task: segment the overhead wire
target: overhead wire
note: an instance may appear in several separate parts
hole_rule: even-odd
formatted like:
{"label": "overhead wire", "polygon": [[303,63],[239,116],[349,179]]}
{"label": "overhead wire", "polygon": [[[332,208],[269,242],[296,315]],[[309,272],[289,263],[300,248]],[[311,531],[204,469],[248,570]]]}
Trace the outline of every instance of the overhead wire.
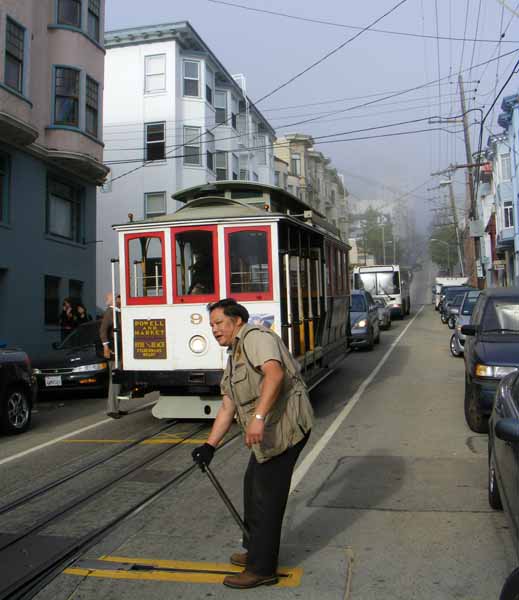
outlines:
{"label": "overhead wire", "polygon": [[[354,26],[327,20],[305,17],[282,12],[258,8],[230,2],[222,0],[206,0],[209,2],[254,12],[278,16],[299,21],[330,26],[340,28],[344,28],[354,30],[362,30],[363,28],[359,26]],[[372,27],[369,32],[387,34],[391,35],[415,38],[431,39],[435,40],[436,36],[423,33],[422,34],[381,29]],[[498,40],[490,39],[482,39],[466,38],[466,30],[462,38],[450,36],[440,36],[439,39],[446,41],[454,41],[484,43],[494,43]],[[516,41],[508,40],[508,43],[519,43],[519,40]]]}

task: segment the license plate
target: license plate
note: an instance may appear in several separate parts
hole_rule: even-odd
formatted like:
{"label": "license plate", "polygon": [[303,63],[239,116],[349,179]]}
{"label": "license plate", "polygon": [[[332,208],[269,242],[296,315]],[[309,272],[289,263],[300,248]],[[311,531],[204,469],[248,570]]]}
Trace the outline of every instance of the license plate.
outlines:
{"label": "license plate", "polygon": [[46,387],[61,386],[62,384],[62,377],[60,376],[46,376],[45,379],[45,383]]}

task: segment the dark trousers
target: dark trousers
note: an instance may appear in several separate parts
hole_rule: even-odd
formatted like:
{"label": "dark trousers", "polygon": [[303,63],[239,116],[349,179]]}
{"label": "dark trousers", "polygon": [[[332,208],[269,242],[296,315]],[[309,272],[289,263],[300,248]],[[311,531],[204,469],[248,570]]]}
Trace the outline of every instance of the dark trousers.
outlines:
{"label": "dark trousers", "polygon": [[253,452],[249,461],[244,480],[244,511],[245,523],[249,532],[249,539],[244,541],[244,545],[248,552],[247,570],[259,575],[273,575],[277,569],[282,523],[288,498],[293,471],[298,458],[307,441],[310,434],[308,433],[301,441],[281,454],[263,463],[258,463]]}

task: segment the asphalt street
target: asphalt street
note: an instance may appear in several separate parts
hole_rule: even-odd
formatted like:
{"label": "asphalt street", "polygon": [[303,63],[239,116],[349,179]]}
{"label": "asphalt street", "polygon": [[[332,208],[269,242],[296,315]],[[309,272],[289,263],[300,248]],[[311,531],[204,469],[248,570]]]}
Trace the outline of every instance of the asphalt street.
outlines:
{"label": "asphalt street", "polygon": [[[486,495],[486,436],[473,434],[465,424],[463,414],[463,360],[451,358],[448,346],[449,332],[430,305],[433,270],[430,266],[416,273],[412,286],[412,316],[395,322],[372,352],[355,351],[311,394],[317,423],[296,471],[283,533],[280,563],[286,570],[283,585],[250,591],[256,597],[273,597],[374,600],[382,598],[436,600],[497,598],[503,581],[517,563],[505,515],[490,510]],[[229,554],[239,549],[240,532],[206,477],[196,470],[123,523],[38,594],[40,600],[70,600],[236,597],[237,592],[223,588],[218,571],[229,570]],[[39,405],[33,430],[20,437],[0,439],[0,470],[5,502],[63,473],[68,473],[159,426],[141,400],[129,407],[137,411],[118,421],[105,420],[103,399],[50,399]],[[190,464],[191,439],[174,454],[167,454],[114,491],[84,506],[78,514],[39,532],[48,544],[82,536],[87,528],[96,526],[142,492],[159,486],[164,477]],[[239,438],[216,453],[212,468],[236,505],[241,508],[241,481],[249,453]],[[35,507],[26,517],[21,511],[2,519],[1,534],[12,535],[38,512]],[[135,451],[151,452],[179,438],[193,425],[184,423],[158,437],[158,443]],[[91,477],[75,485],[89,488],[97,478]],[[117,468],[129,465],[131,458],[120,459]],[[144,566],[154,564],[152,572]]]}

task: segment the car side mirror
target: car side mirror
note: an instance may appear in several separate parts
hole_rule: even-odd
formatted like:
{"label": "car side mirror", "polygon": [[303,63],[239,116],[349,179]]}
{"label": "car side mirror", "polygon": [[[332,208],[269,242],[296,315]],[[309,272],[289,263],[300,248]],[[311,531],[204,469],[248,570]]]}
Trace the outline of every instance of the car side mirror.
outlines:
{"label": "car side mirror", "polygon": [[57,341],[53,342],[52,343],[52,348],[56,350],[59,346],[59,342],[55,342]]}
{"label": "car side mirror", "polygon": [[475,336],[477,332],[477,328],[475,325],[471,324],[466,324],[468,325],[463,325],[461,328],[461,332],[463,335],[470,336]]}
{"label": "car side mirror", "polygon": [[495,426],[495,433],[497,437],[501,440],[508,442],[519,442],[519,420],[512,418],[503,418],[498,421]]}

